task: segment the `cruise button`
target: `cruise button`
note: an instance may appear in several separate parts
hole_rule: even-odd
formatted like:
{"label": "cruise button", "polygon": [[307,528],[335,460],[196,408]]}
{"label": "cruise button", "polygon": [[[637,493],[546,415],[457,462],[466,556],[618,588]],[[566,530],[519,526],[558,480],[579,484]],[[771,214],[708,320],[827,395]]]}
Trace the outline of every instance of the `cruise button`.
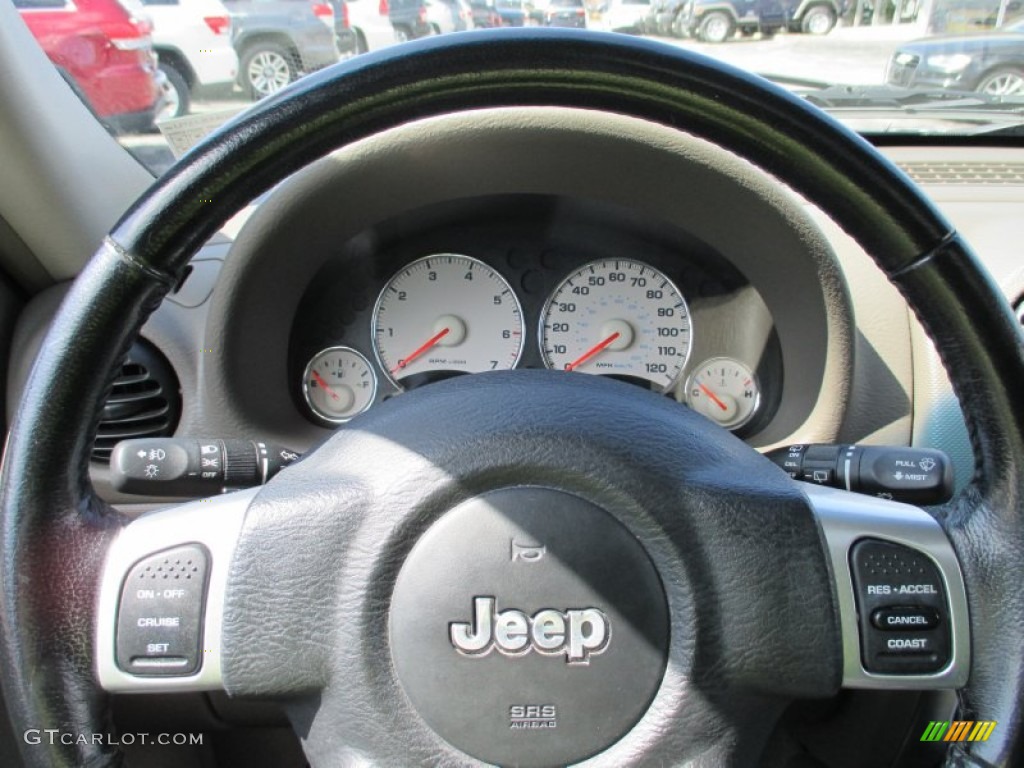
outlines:
{"label": "cruise button", "polygon": [[937,627],[940,620],[937,610],[925,607],[889,607],[875,610],[871,618],[872,624],[878,629],[886,631],[918,631]]}

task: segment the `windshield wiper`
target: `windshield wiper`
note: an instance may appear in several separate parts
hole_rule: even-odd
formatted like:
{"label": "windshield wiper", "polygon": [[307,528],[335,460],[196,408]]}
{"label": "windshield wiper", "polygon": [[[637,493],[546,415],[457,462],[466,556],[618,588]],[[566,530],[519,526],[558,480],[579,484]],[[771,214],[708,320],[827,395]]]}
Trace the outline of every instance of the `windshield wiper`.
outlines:
{"label": "windshield wiper", "polygon": [[849,108],[883,108],[920,111],[936,109],[951,110],[994,111],[1016,113],[1024,113],[1024,99],[1017,97],[1000,97],[978,92],[947,90],[932,88],[907,88],[885,85],[852,86],[848,85],[830,85],[826,87],[801,93],[806,100],[824,109]]}
{"label": "windshield wiper", "polygon": [[1013,136],[1024,135],[1024,98],[1015,96],[1001,97],[983,93],[927,88],[908,88],[886,85],[842,85],[830,84],[823,87],[793,88],[794,93],[827,112],[857,132],[867,135],[890,134],[941,135],[974,135]]}

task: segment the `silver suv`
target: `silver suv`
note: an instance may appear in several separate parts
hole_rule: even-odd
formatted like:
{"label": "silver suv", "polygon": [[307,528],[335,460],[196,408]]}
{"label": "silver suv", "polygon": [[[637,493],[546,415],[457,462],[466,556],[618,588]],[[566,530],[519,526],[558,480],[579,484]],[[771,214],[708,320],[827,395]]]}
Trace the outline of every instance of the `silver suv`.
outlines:
{"label": "silver suv", "polygon": [[239,79],[243,88],[256,100],[277,91],[302,75],[337,62],[339,58],[333,27],[333,11],[327,3],[316,3],[309,0],[226,0],[225,4],[231,13],[234,32],[233,43],[240,59]]}

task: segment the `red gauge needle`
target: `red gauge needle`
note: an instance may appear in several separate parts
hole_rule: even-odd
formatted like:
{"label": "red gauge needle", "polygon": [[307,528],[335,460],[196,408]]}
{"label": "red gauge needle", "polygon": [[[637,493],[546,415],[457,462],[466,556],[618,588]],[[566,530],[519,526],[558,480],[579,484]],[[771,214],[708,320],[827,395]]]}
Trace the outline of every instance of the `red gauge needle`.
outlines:
{"label": "red gauge needle", "polygon": [[572,371],[588,360],[602,351],[620,337],[620,332],[615,332],[591,348],[573,362],[566,364],[565,371]]}
{"label": "red gauge needle", "polygon": [[340,399],[339,395],[332,389],[319,373],[314,370],[310,373],[319,386],[329,394],[332,399],[336,401]]}
{"label": "red gauge needle", "polygon": [[702,383],[698,382],[700,388],[718,407],[724,411],[728,411],[728,406],[718,397],[716,396],[714,392]]}
{"label": "red gauge needle", "polygon": [[450,328],[446,326],[405,358],[399,360],[398,364],[391,372],[393,375],[404,369],[413,361],[433,347],[443,338],[450,333]]}

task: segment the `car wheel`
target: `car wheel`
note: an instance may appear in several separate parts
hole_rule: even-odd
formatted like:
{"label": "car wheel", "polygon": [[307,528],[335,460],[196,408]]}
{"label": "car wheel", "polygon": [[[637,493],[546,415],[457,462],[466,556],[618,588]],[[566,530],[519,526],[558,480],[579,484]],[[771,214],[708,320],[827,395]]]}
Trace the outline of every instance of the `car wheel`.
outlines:
{"label": "car wheel", "polygon": [[189,114],[191,95],[189,86],[182,74],[173,65],[162,63],[158,67],[167,76],[163,88],[164,106],[158,115],[157,120],[171,119]]}
{"label": "car wheel", "polygon": [[297,71],[291,54],[282,46],[272,43],[259,43],[248,49],[243,57],[242,68],[245,86],[253,99],[260,99],[283,88],[297,78]]}
{"label": "car wheel", "polygon": [[701,22],[698,31],[698,36],[701,41],[711,43],[721,43],[729,39],[734,33],[734,25],[731,18],[724,12],[713,12],[706,15]]}
{"label": "car wheel", "polygon": [[394,36],[395,40],[399,43],[406,42],[410,40],[410,36],[407,30],[403,27],[394,27]]}
{"label": "car wheel", "polygon": [[999,69],[989,73],[980,81],[977,91],[995,96],[1024,95],[1024,73],[1019,70],[1008,69]]}
{"label": "car wheel", "polygon": [[824,35],[830,32],[834,28],[837,18],[835,13],[832,8],[822,5],[818,5],[809,9],[805,14],[801,22],[801,29],[805,34],[820,35]]}

